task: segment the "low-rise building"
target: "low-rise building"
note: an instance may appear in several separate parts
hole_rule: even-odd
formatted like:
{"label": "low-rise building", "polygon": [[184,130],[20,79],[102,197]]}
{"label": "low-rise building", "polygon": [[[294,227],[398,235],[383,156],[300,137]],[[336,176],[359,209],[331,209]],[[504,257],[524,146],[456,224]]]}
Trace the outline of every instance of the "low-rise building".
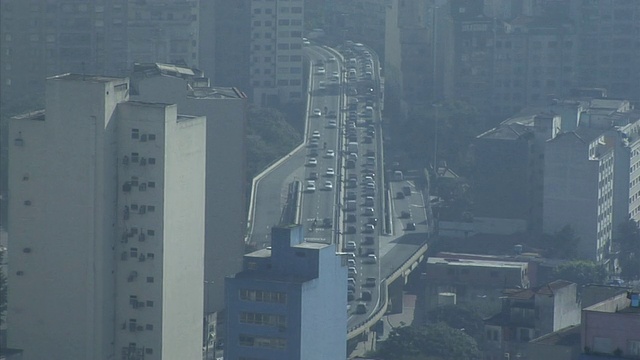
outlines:
{"label": "low-rise building", "polygon": [[503,359],[507,353],[514,357],[526,349],[526,343],[533,339],[569,326],[580,324],[580,302],[577,297],[577,284],[563,280],[557,280],[542,286],[528,289],[509,289],[504,292],[501,312],[485,321],[486,339],[488,344],[486,356],[491,359]]}
{"label": "low-rise building", "polygon": [[492,314],[500,309],[502,291],[507,288],[529,288],[528,269],[528,263],[518,262],[429,257],[426,264],[425,278],[426,286],[425,303],[426,312],[441,305],[452,304],[472,304],[482,308],[482,312],[486,314]]}
{"label": "low-rise building", "polygon": [[582,312],[582,348],[585,353],[581,358],[588,359],[610,356],[614,355],[622,358],[633,359],[640,357],[640,294],[636,292],[628,292],[610,298],[586,308]]}

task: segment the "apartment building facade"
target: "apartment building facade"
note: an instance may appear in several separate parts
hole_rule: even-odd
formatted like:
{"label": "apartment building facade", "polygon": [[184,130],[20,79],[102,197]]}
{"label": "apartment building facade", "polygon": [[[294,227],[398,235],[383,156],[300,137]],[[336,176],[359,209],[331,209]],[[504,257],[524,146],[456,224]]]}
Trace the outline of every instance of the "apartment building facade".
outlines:
{"label": "apartment building facade", "polygon": [[347,277],[346,260],[335,253],[335,247],[330,244],[304,242],[303,227],[297,226],[272,227],[272,249],[264,249],[245,255],[243,271],[226,279],[226,296],[228,317],[225,358],[236,359],[249,358],[276,359],[341,359],[346,357],[347,305],[347,290],[345,285]]}
{"label": "apartment building facade", "polygon": [[[244,93],[235,88],[212,87],[208,79],[198,70],[165,64],[149,63],[135,65],[131,78],[131,98],[135,100],[175,103],[180,113],[206,117],[206,157],[205,234],[204,267],[206,286],[205,293],[206,313],[210,314],[211,324],[215,325],[216,314],[224,309],[224,278],[242,270],[247,213],[246,205],[246,126],[247,98]],[[215,327],[211,338],[216,339]]]}
{"label": "apartment building facade", "polygon": [[270,1],[253,0],[251,4],[251,45],[250,75],[252,91],[252,101],[257,104],[264,105],[276,105],[282,103],[303,102],[303,60],[302,43],[304,24],[304,6],[302,0],[282,1],[284,0]]}
{"label": "apartment building facade", "polygon": [[128,79],[67,74],[47,79],[46,110],[19,116],[10,122],[9,217],[9,261],[12,265],[8,278],[11,290],[8,301],[8,345],[24,350],[24,359],[105,359],[109,358],[150,359],[176,358],[195,359],[201,357],[204,228],[205,118],[179,115],[175,105],[128,101]]}

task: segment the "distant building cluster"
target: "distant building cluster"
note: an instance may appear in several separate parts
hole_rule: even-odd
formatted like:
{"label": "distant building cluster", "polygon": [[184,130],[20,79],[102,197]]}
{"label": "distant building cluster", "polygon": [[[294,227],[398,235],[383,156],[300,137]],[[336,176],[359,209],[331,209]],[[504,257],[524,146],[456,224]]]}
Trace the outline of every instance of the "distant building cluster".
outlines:
{"label": "distant building cluster", "polygon": [[598,87],[607,89],[611,97],[625,98],[637,101],[640,97],[640,40],[638,24],[640,3],[636,1],[610,0],[598,1],[570,0],[566,1],[500,0],[485,1],[463,0],[439,1],[395,0],[386,2],[387,8],[385,55],[385,73],[393,89],[408,108],[424,102],[428,103],[451,99],[464,100],[476,106],[481,113],[508,116],[529,105],[538,105],[551,99],[568,96],[573,87]]}

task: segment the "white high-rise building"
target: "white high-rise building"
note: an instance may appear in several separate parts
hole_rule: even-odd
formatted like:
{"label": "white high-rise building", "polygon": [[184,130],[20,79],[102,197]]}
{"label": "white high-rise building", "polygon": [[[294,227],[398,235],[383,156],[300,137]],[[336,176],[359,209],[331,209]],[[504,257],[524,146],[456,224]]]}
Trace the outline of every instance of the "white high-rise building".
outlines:
{"label": "white high-rise building", "polygon": [[17,117],[10,122],[9,171],[9,254],[8,345],[24,350],[24,359],[200,359],[202,339],[205,157],[206,118],[177,115],[177,105],[128,101],[129,79],[66,74],[47,79],[46,110]]}
{"label": "white high-rise building", "polygon": [[253,103],[265,105],[302,101],[303,54],[302,47],[304,13],[302,0],[283,0],[269,1],[253,0],[251,6],[251,55],[250,70],[251,84],[253,91]]}

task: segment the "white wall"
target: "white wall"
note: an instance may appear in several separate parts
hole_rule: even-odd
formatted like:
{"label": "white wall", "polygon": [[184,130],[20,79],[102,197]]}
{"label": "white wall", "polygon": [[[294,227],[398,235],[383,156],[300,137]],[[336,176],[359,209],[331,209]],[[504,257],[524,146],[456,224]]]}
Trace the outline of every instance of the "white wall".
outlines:
{"label": "white wall", "polygon": [[[126,80],[116,80],[112,83],[101,80],[88,79],[84,82],[72,76],[47,80],[47,115],[45,121],[31,120],[12,120],[10,127],[10,138],[23,137],[24,146],[10,145],[9,187],[10,191],[9,233],[11,234],[10,255],[8,324],[11,329],[8,340],[9,346],[24,349],[24,359],[107,359],[112,353],[114,307],[111,295],[113,291],[113,257],[115,190],[114,176],[109,172],[113,165],[113,111],[117,102],[127,97],[125,92],[115,90],[113,85]],[[23,205],[25,200],[32,201],[30,206]],[[17,276],[16,271],[24,271],[23,276]]]}
{"label": "white wall", "polygon": [[[164,172],[164,203],[163,300],[163,359],[200,359],[202,355],[204,239],[205,207],[206,121],[204,117],[181,119],[176,123],[168,113],[166,125]],[[176,107],[171,107],[174,112]]]}

